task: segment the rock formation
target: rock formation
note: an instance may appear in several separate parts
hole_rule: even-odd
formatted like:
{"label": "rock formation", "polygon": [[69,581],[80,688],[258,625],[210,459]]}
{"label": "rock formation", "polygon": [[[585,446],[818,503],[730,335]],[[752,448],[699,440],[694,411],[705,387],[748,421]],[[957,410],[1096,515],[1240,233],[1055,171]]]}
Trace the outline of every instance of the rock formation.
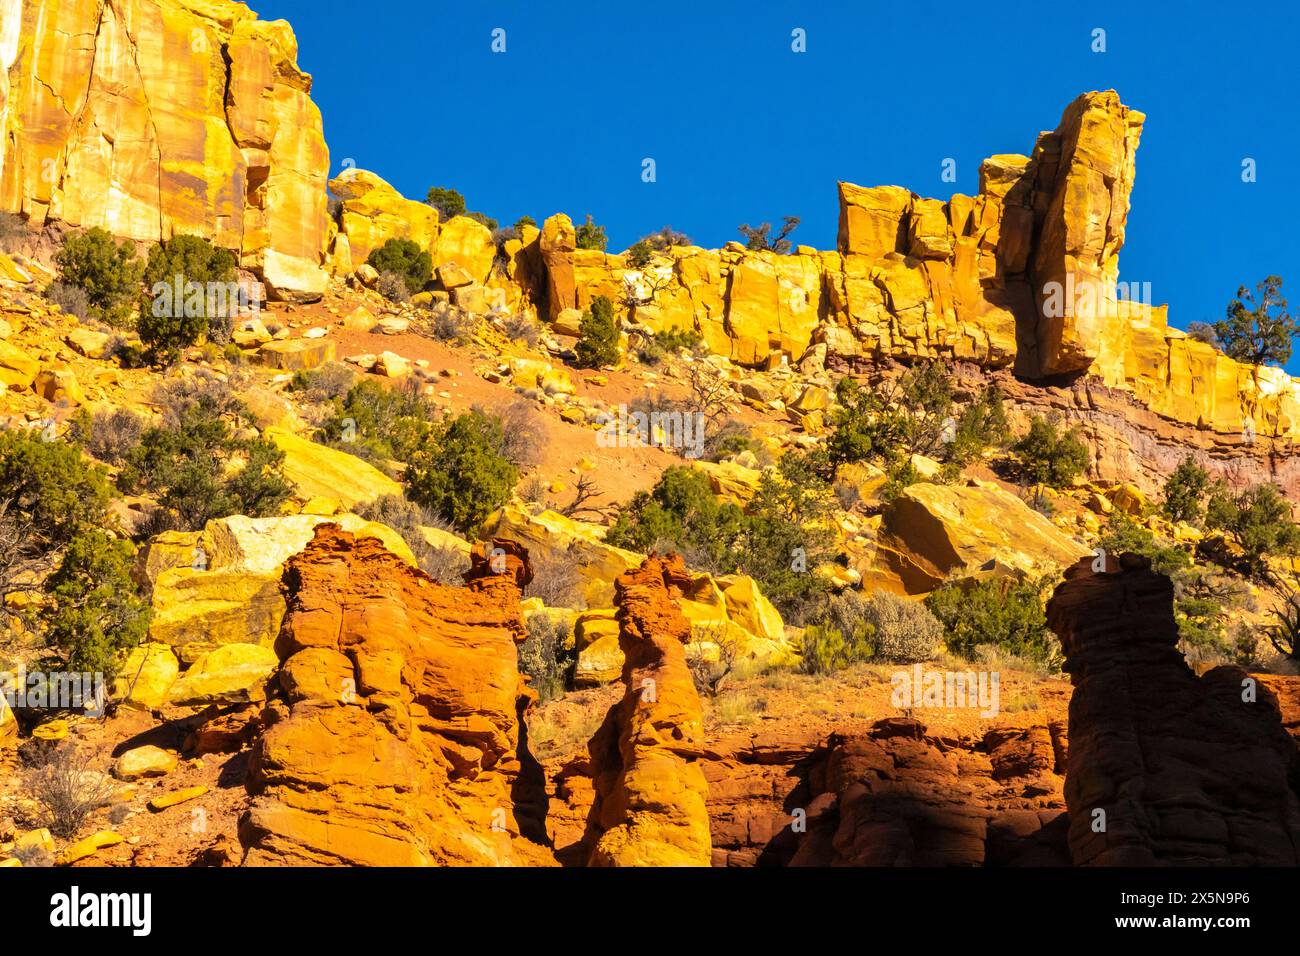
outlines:
{"label": "rock formation", "polygon": [[520,589],[531,576],[519,550],[506,545],[489,557],[481,545],[464,589],[439,585],[371,540],[328,525],[318,528],[309,547],[291,560],[284,576],[290,606],[278,644],[281,696],[263,712],[267,729],[254,748],[248,787],[254,798],[239,830],[247,864],[462,865],[547,864],[552,856],[543,843],[544,795],[524,737],[521,714],[533,697],[517,671],[516,646],[527,637],[519,609]]}
{"label": "rock formation", "polygon": [[1097,574],[1089,557],[1072,566],[1048,606],[1048,622],[1062,642],[1074,690],[1069,709],[1070,756],[1065,792],[1070,815],[1069,844],[1075,865],[1298,865],[1300,857],[1300,751],[1283,726],[1277,696],[1238,667],[1220,666],[1198,678],[1178,651],[1172,583],[1135,555],[1107,558],[1105,571]]}
{"label": "rock formation", "polygon": [[21,212],[37,225],[52,221],[83,227],[102,227],[122,238],[155,241],[178,234],[198,234],[237,252],[242,265],[260,273],[273,293],[296,299],[319,298],[325,287],[324,255],[328,237],[327,196],[328,158],[319,111],[310,99],[311,78],[297,67],[297,40],[285,21],[262,22],[244,4],[217,0],[0,0],[0,209]]}
{"label": "rock formation", "polygon": [[626,687],[623,699],[611,708],[589,745],[595,792],[584,841],[588,851],[588,866],[709,866],[711,859],[709,820],[705,802],[707,787],[699,762],[703,743],[702,709],[685,659],[685,645],[690,637],[690,625],[674,603],[689,576],[680,557],[651,558],[619,578],[616,585],[621,647],[625,657],[623,680]]}

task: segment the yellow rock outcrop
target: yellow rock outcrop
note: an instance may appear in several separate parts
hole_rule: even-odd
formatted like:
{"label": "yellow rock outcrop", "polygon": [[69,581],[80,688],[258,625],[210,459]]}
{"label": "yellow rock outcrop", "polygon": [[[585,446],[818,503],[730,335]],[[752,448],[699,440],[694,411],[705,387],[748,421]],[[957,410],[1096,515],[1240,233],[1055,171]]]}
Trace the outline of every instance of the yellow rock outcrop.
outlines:
{"label": "yellow rock outcrop", "polygon": [[273,293],[292,299],[318,299],[325,287],[327,152],[320,113],[310,98],[311,78],[297,67],[297,42],[287,22],[261,22],[244,4],[222,0],[5,0],[0,5],[0,131],[0,209],[21,212],[37,224],[52,220],[83,227],[101,226],[119,237],[155,241],[178,234],[198,234],[238,253],[242,265],[257,270]]}

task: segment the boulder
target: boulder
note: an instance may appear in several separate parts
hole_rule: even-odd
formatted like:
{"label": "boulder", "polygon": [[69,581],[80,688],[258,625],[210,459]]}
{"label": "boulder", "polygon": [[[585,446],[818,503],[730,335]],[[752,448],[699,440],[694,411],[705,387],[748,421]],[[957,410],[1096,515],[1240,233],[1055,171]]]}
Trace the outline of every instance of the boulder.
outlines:
{"label": "boulder", "polygon": [[33,383],[36,394],[52,404],[76,406],[85,403],[85,395],[81,388],[73,371],[67,368],[45,368],[38,373]]}
{"label": "boulder", "polygon": [[351,261],[364,264],[372,252],[380,248],[390,239],[409,239],[424,249],[431,249],[438,231],[438,211],[425,203],[407,199],[379,176],[369,171],[353,168],[329,182],[329,190],[341,200],[340,221],[341,235],[347,239]]}
{"label": "boulder", "polygon": [[962,485],[913,484],[893,500],[884,513],[877,546],[877,571],[896,579],[907,594],[922,594],[934,589],[954,574],[1009,573],[1042,574],[1071,564],[1092,550],[1057,529],[1053,523],[1012,494],[991,483],[972,480]]}
{"label": "boulder", "polygon": [[325,338],[312,339],[300,338],[269,342],[259,349],[258,354],[268,367],[292,371],[311,370],[333,361],[335,357],[335,345],[332,340]]}
{"label": "boulder", "polygon": [[8,389],[21,390],[31,387],[40,368],[40,363],[25,352],[7,342],[0,341],[0,384]]}
{"label": "boulder", "polygon": [[214,704],[235,704],[260,702],[266,699],[266,684],[279,665],[279,659],[274,651],[267,647],[246,643],[231,643],[201,655],[168,692],[168,702],[176,706],[199,707]]}
{"label": "boulder", "polygon": [[175,770],[178,764],[178,758],[175,754],[152,745],[145,745],[128,751],[119,756],[112,766],[113,775],[123,781],[132,782],[143,778],[164,776]]}
{"label": "boulder", "polygon": [[78,353],[88,358],[95,359],[102,359],[106,357],[111,338],[108,334],[80,326],[69,331],[65,336],[65,342]]}
{"label": "boulder", "polygon": [[286,455],[281,470],[298,497],[305,500],[320,497],[333,498],[349,509],[382,496],[403,494],[402,486],[369,463],[351,454],[310,441],[283,427],[268,427],[264,434]]}
{"label": "boulder", "polygon": [[112,695],[126,708],[150,711],[157,709],[166,702],[168,691],[179,675],[179,664],[173,651],[164,644],[148,642],[131,649],[120,664]]}

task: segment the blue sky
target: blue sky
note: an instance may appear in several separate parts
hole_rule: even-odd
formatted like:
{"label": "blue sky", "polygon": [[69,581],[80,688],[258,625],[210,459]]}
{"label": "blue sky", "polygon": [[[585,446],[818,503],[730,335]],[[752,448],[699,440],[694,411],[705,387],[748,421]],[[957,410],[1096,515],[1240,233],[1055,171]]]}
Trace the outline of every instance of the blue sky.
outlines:
{"label": "blue sky", "polygon": [[[1219,318],[1238,285],[1280,273],[1300,311],[1300,68],[1296,66],[1300,5],[1264,2],[1247,5],[1096,3],[1064,10],[1045,3],[740,2],[709,0],[603,4],[501,0],[493,3],[387,0],[365,5],[317,0],[252,0],[262,17],[289,19],[299,37],[301,65],[315,76],[314,98],[323,111],[334,173],[346,159],[377,172],[414,199],[435,184],[459,188],[471,206],[504,222],[565,211],[579,221],[588,212],[608,228],[612,250],[668,223],[710,248],[736,237],[736,225],[801,215],[795,241],[834,249],[837,219],[836,181],[903,185],[926,197],[976,192],[979,161],[995,152],[1030,152],[1038,130],[1054,128],[1066,104],[1082,91],[1113,88],[1146,117],[1120,280],[1151,283],[1153,301],[1168,304],[1174,325]],[[807,53],[791,52],[791,30],[806,30]],[[657,182],[641,181],[642,160],[655,159]],[[1242,182],[1244,158],[1256,160],[1257,182]],[[956,160],[957,182],[940,179],[945,158]],[[505,29],[506,53],[490,50],[495,28]],[[1105,29],[1106,52],[1091,52],[1095,28]]]}

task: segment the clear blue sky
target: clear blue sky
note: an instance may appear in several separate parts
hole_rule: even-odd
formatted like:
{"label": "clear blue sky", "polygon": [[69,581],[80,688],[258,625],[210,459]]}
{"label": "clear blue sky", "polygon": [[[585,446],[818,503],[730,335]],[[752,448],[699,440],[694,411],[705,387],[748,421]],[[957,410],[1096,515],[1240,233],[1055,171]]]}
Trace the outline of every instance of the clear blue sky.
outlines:
{"label": "clear blue sky", "polygon": [[[1113,88],[1146,117],[1120,280],[1151,283],[1154,302],[1168,304],[1174,325],[1219,318],[1238,285],[1280,273],[1297,312],[1300,306],[1300,4],[1096,3],[1064,10],[1050,3],[856,2],[588,2],[384,0],[364,5],[323,0],[251,0],[263,18],[288,18],[299,36],[301,65],[313,75],[335,173],[346,158],[383,176],[411,198],[422,198],[431,184],[458,187],[472,207],[507,223],[526,213],[538,220],[561,210],[580,220],[588,211],[608,228],[612,250],[668,223],[710,248],[736,237],[736,224],[802,216],[795,240],[834,249],[837,219],[836,181],[903,185],[926,197],[976,192],[979,161],[996,152],[1030,152],[1038,130],[1054,128],[1066,104],[1082,91]],[[791,30],[806,30],[807,53],[791,52]],[[641,182],[642,159],[656,160],[657,183]],[[1106,53],[1091,52],[1093,28],[1106,30]],[[506,30],[506,53],[492,53],[492,30]],[[1257,182],[1242,182],[1242,160],[1256,160]],[[956,184],[941,181],[942,161],[957,162]]]}

